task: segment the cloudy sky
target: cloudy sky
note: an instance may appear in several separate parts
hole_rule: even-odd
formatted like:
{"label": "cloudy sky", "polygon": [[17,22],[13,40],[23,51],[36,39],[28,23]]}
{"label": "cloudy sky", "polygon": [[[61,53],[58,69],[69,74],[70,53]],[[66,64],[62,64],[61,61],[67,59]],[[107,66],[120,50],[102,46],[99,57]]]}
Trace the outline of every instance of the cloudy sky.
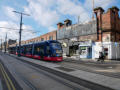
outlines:
{"label": "cloudy sky", "polygon": [[[82,23],[87,21],[91,19],[92,11],[92,0],[0,0],[0,39],[5,37],[6,33],[8,34],[8,38],[13,39],[18,39],[19,37],[19,31],[20,15],[13,12],[13,11],[17,11],[26,13],[30,15],[31,16],[23,16],[23,27],[21,28],[25,29],[22,31],[22,40],[26,40],[32,38],[46,33],[57,29],[56,23],[57,24],[58,22],[62,22],[67,18],[72,20],[73,24],[77,23],[78,15],[80,18],[80,22]],[[120,0],[95,0],[95,7],[101,6],[102,7],[106,10],[110,7],[114,6],[118,6],[116,7],[120,8]],[[1,28],[4,27],[6,28]]]}

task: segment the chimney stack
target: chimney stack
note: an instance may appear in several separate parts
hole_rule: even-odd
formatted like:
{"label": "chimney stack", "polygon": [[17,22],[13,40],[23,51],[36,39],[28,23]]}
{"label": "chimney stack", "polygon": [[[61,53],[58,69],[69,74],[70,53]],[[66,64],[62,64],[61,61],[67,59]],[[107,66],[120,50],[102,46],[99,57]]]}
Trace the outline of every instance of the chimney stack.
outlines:
{"label": "chimney stack", "polygon": [[65,27],[66,26],[68,26],[72,25],[72,21],[68,19],[67,18],[64,22]]}
{"label": "chimney stack", "polygon": [[94,9],[94,13],[98,16],[102,15],[104,11],[105,10],[101,7],[98,7]]}
{"label": "chimney stack", "polygon": [[109,9],[112,10],[112,11],[115,15],[116,19],[119,18],[119,13],[118,15],[119,10],[120,9],[115,6],[114,6],[111,8]]}
{"label": "chimney stack", "polygon": [[104,9],[102,7],[98,7],[94,9],[94,12],[96,16],[97,24],[97,40],[100,40],[102,43],[102,16],[104,12]]}
{"label": "chimney stack", "polygon": [[118,12],[119,10],[119,8],[115,6],[114,5],[111,9],[115,12]]}
{"label": "chimney stack", "polygon": [[64,24],[60,22],[57,24],[57,26],[58,30],[62,28]]}

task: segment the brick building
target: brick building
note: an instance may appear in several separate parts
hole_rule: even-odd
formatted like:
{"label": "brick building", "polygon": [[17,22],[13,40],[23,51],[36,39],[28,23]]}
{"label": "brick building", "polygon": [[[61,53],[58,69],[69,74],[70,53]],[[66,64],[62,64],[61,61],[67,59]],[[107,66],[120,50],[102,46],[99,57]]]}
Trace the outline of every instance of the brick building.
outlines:
{"label": "brick building", "polygon": [[[98,49],[98,52],[100,48],[97,48],[101,46],[102,48],[100,49],[103,49],[106,55],[106,58],[111,59],[119,59],[120,57],[120,42],[119,44],[120,40],[120,24],[119,9],[117,7],[113,7],[108,9],[107,12],[104,12],[104,11],[101,7],[97,7],[99,8],[94,9],[95,14],[97,19],[96,18],[97,22],[97,39],[98,43],[96,43],[95,50],[97,51]],[[95,57],[98,57],[97,53],[96,55],[95,53]]]}
{"label": "brick building", "polygon": [[2,42],[0,46],[0,50],[6,51],[5,50],[5,46],[7,50],[8,47],[9,49],[9,46],[16,44],[17,41],[15,40],[10,39],[6,42],[4,42],[0,41]]}
{"label": "brick building", "polygon": [[98,40],[99,41],[107,41],[105,40],[106,36],[109,36],[109,41],[114,42],[119,42],[120,40],[120,23],[119,12],[118,14],[119,10],[117,7],[115,7],[109,8],[107,12],[105,14],[104,11],[101,7],[97,7],[99,8],[94,9],[94,11],[97,17],[97,20],[98,24],[97,22],[98,26],[97,24],[98,29],[97,27],[99,35]]}
{"label": "brick building", "polygon": [[[84,43],[88,43],[86,42],[90,43],[91,41],[95,41],[97,38],[97,33],[96,35],[97,31],[96,26],[96,22],[95,20],[87,22],[88,23],[82,24],[78,24],[72,25],[70,20],[66,20],[64,22],[64,24],[59,23],[57,24],[58,28],[57,33],[57,40],[61,42],[63,46],[63,55],[68,56],[80,55],[79,54],[79,45],[82,45]],[[92,48],[91,45],[88,47]],[[69,25],[66,25],[66,21],[67,21],[67,24]]]}
{"label": "brick building", "polygon": [[111,59],[116,59],[120,58],[120,43],[119,45],[120,37],[120,22],[119,13],[118,15],[119,10],[117,7],[113,7],[108,9],[107,12],[104,12],[104,9],[100,7],[96,8],[94,10],[96,17],[96,19],[83,24],[81,24],[71,25],[71,21],[69,20],[65,20],[63,25],[61,22],[57,24],[58,28],[57,33],[57,39],[63,44],[63,48],[64,54],[65,55],[69,56],[80,55],[80,58],[98,58],[99,56],[99,52],[104,51],[106,58]]}
{"label": "brick building", "polygon": [[27,40],[22,43],[25,44],[37,42],[48,40],[56,40],[56,31],[52,31],[52,32],[47,33],[38,37]]}
{"label": "brick building", "polygon": [[[30,40],[21,41],[21,45],[27,44],[41,42],[39,41],[52,40],[56,40],[56,30],[51,32],[50,32],[35,38],[29,39]],[[10,45],[11,47],[14,46],[18,45],[18,43],[17,43]]]}

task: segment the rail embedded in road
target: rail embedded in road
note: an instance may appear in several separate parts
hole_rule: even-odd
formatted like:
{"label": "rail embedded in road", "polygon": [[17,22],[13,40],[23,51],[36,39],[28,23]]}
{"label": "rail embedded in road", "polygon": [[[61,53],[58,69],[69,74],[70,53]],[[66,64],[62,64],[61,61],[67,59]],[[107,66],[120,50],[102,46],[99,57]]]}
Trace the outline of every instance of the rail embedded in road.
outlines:
{"label": "rail embedded in road", "polygon": [[15,57],[16,59],[29,64],[33,66],[48,72],[63,78],[75,83],[76,83],[83,86],[93,90],[97,90],[95,89],[100,90],[111,90],[113,89],[97,84],[92,82],[79,78],[74,77],[70,75],[66,74],[62,72],[57,71],[44,66],[37,64],[33,63],[31,60],[30,58],[30,60],[26,60],[21,58]]}

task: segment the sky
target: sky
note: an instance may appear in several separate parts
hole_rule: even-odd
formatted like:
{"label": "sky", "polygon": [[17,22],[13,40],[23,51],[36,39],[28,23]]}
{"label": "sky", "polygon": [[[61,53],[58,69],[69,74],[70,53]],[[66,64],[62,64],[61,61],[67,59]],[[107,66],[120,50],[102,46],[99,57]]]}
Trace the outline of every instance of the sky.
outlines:
{"label": "sky", "polygon": [[[7,32],[8,38],[9,39],[11,39],[18,40],[19,38],[20,15],[16,13],[12,12],[14,11],[23,12],[30,15],[31,16],[27,16],[23,15],[22,38],[22,40],[27,40],[32,38],[37,37],[51,31],[57,30],[57,24],[58,22],[62,22],[63,23],[65,19],[69,19],[72,20],[72,23],[75,24],[78,22],[78,16],[80,17],[79,20],[82,23],[86,22],[90,20],[91,20],[92,14],[92,0],[0,0],[0,39],[4,39]],[[94,7],[103,7],[107,12],[107,9],[113,6],[118,6],[116,7],[120,8],[120,0],[95,0],[94,3],[95,1]],[[8,28],[10,29],[5,29]],[[120,16],[120,13],[119,14]]]}

